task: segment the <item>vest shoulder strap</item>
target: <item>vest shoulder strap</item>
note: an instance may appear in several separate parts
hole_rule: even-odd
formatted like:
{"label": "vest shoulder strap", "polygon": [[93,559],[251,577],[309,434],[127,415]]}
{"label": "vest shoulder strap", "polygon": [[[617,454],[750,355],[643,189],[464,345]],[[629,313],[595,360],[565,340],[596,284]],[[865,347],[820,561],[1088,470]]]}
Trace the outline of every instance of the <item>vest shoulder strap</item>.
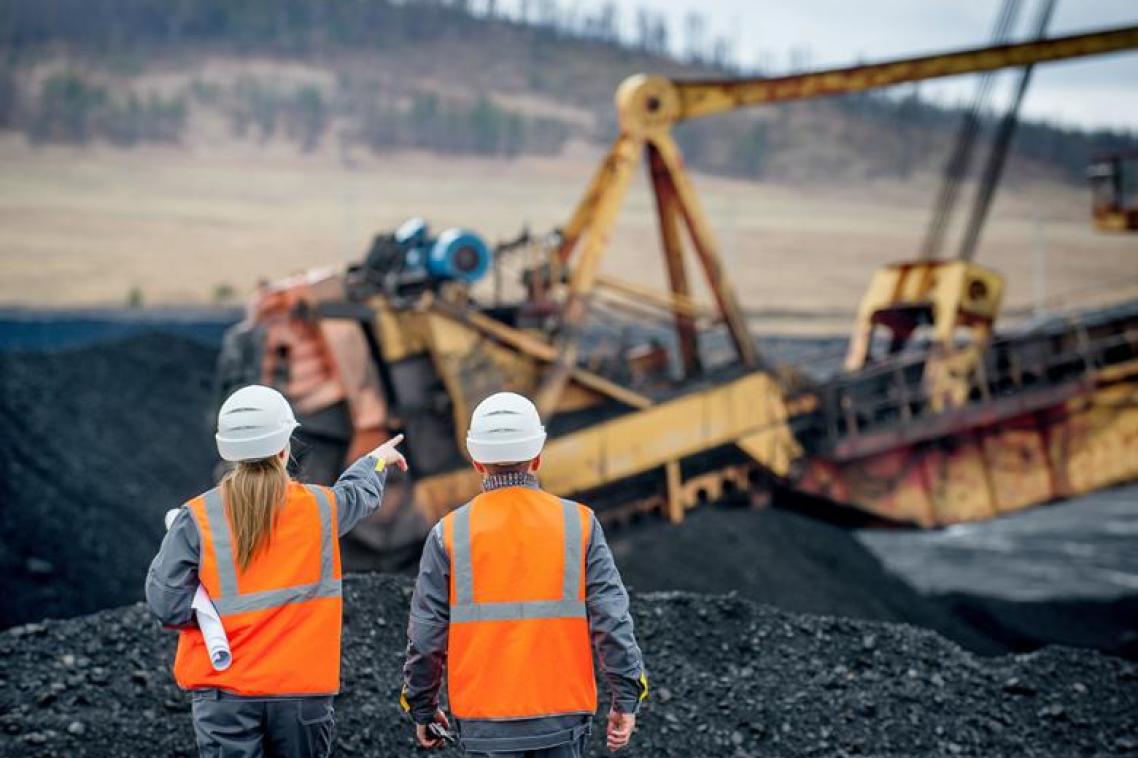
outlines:
{"label": "vest shoulder strap", "polygon": [[[312,485],[306,485],[306,489],[313,497],[319,509],[320,531],[320,579],[314,583],[286,586],[264,591],[241,593],[238,587],[236,565],[228,522],[225,512],[221,488],[215,488],[203,494],[197,503],[191,502],[191,513],[203,520],[209,530],[218,580],[218,593],[211,599],[221,615],[268,609],[321,597],[338,597],[341,593],[341,580],[335,576],[334,542],[337,537],[334,527],[333,499],[325,489]],[[204,539],[201,550],[205,551]]]}
{"label": "vest shoulder strap", "polygon": [[454,583],[454,601],[451,608],[451,623],[531,619],[577,618],[586,616],[585,604],[579,597],[583,562],[582,551],[582,526],[578,503],[565,499],[555,498],[560,502],[564,527],[563,532],[564,569],[562,576],[562,597],[558,600],[503,602],[475,602],[473,593],[474,573],[472,561],[471,527],[471,508],[469,503],[450,514],[450,547],[451,571]]}

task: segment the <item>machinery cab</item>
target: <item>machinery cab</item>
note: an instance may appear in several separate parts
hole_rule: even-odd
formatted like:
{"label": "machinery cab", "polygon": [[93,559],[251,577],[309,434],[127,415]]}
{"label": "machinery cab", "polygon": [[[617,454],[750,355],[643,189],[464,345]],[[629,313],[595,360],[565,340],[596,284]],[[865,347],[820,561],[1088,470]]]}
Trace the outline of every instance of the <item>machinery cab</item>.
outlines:
{"label": "machinery cab", "polygon": [[1096,228],[1101,231],[1116,232],[1138,232],[1138,152],[1107,154],[1099,156],[1088,167],[1088,179],[1091,185],[1093,218]]}

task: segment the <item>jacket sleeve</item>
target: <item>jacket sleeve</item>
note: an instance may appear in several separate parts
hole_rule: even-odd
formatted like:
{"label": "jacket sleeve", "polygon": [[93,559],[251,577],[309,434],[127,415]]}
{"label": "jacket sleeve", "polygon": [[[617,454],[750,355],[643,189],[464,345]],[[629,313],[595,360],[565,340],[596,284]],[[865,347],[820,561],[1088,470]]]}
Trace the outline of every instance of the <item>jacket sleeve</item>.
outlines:
{"label": "jacket sleeve", "polygon": [[416,723],[426,724],[431,722],[437,709],[447,652],[449,625],[449,560],[444,547],[441,522],[429,533],[423,550],[418,577],[412,598],[408,627],[408,645],[403,673],[404,681],[401,701],[404,709],[409,711]]}
{"label": "jacket sleeve", "polygon": [[146,606],[164,627],[174,629],[196,627],[196,620],[191,604],[199,583],[198,570],[200,559],[200,539],[196,524],[188,508],[182,507],[165,535],[158,553],[150,565],[145,585]]}
{"label": "jacket sleeve", "polygon": [[633,622],[629,609],[629,598],[600,525],[594,516],[592,530],[586,555],[586,599],[591,637],[604,675],[612,692],[612,708],[622,713],[636,713],[648,689],[641,652],[634,636]]}
{"label": "jacket sleeve", "polygon": [[341,537],[353,529],[359,522],[376,511],[381,504],[387,470],[375,471],[376,459],[368,455],[362,457],[355,462],[343,473],[332,487],[336,501],[336,508],[338,515],[338,532]]}

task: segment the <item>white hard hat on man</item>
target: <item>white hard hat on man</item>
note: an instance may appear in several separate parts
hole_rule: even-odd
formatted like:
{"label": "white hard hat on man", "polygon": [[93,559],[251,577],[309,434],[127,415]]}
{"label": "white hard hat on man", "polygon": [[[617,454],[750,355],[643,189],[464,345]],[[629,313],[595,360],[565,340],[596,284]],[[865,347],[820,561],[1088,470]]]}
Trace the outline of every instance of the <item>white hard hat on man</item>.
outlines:
{"label": "white hard hat on man", "polygon": [[482,464],[520,463],[532,460],[541,453],[547,435],[536,408],[530,400],[521,395],[510,392],[498,392],[484,399],[474,410],[466,440],[467,449],[473,461]]}

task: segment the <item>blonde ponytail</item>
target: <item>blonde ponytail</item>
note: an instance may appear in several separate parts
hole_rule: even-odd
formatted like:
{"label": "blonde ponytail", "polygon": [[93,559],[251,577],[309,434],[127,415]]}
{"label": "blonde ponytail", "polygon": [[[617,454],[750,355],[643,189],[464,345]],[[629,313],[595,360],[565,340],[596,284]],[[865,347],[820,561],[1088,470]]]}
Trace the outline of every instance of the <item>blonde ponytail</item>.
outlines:
{"label": "blonde ponytail", "polygon": [[277,513],[284,500],[289,479],[284,461],[278,455],[259,460],[240,462],[226,474],[221,483],[227,515],[233,530],[235,545],[235,558],[241,571],[245,571],[255,556],[268,542],[271,537]]}

